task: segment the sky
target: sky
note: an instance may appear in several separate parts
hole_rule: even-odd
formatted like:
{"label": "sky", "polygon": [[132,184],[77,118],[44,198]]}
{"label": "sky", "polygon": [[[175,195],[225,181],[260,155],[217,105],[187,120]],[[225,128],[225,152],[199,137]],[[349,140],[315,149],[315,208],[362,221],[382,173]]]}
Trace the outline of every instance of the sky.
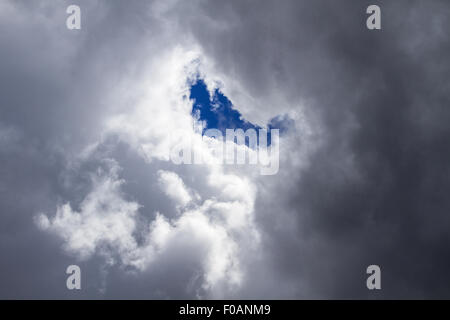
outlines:
{"label": "sky", "polygon": [[[289,128],[295,128],[294,120],[287,115],[279,115],[271,119],[262,127],[254,124],[245,120],[242,115],[233,104],[220,90],[220,88],[215,88],[211,94],[204,80],[195,76],[189,85],[189,99],[193,101],[192,116],[201,123],[202,132],[203,136],[209,128],[220,131],[222,136],[226,136],[226,129],[242,129],[243,131],[252,130],[256,131],[256,136],[259,137],[259,130],[263,129],[267,131],[267,145],[271,146],[271,130],[276,129],[283,134],[287,132]],[[244,143],[249,146],[248,138]]]}
{"label": "sky", "polygon": [[[200,0],[140,1],[98,0],[44,1],[2,0],[0,10],[0,299],[134,299],[337,299],[450,298],[450,196],[450,126],[450,82],[450,3],[445,0],[359,1],[355,0],[213,1]],[[202,140],[203,119],[209,127],[280,128],[280,140],[271,144],[279,148],[279,169],[274,175],[260,175],[260,165],[178,164],[171,161],[170,150],[181,145],[212,160],[207,144],[223,145],[220,140]],[[366,29],[366,8],[373,3],[381,6],[381,30]],[[382,290],[366,289],[366,267],[374,264],[380,266]],[[73,3],[81,7],[81,30],[66,29],[67,7]],[[66,289],[66,267],[77,264],[81,270],[81,290]]]}
{"label": "sky", "polygon": [[233,108],[232,102],[217,88],[216,88],[211,96],[203,79],[197,79],[190,85],[189,94],[189,99],[193,101],[192,115],[200,120],[205,122],[204,128],[202,132],[211,128],[220,130],[222,134],[226,134],[226,129],[233,129],[240,128],[245,131],[251,128],[257,131],[260,127],[246,121],[235,107]]}

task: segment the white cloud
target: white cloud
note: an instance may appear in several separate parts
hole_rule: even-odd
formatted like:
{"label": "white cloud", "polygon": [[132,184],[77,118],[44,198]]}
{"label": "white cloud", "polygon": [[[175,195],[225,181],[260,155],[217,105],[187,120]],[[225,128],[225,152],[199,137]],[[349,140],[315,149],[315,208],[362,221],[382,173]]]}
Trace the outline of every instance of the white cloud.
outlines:
{"label": "white cloud", "polygon": [[176,173],[162,170],[158,171],[159,178],[159,182],[161,187],[166,194],[179,205],[185,206],[193,200],[190,194],[182,180]]}
{"label": "white cloud", "polygon": [[[214,156],[196,129],[191,113],[193,103],[187,99],[189,88],[188,80],[201,68],[201,51],[186,50],[178,46],[165,52],[160,58],[149,62],[147,75],[137,79],[133,100],[134,104],[119,112],[106,117],[103,136],[116,135],[147,162],[147,170],[154,171],[159,180],[147,182],[157,184],[177,209],[177,216],[171,219],[163,212],[148,212],[136,202],[127,200],[121,190],[124,181],[120,179],[118,167],[95,178],[92,190],[82,203],[78,212],[68,204],[58,207],[55,217],[40,216],[38,222],[42,228],[58,234],[64,241],[64,249],[82,258],[88,258],[97,252],[115,259],[117,263],[147,272],[165,261],[178,265],[182,269],[189,259],[195,259],[200,273],[193,272],[190,279],[186,279],[186,285],[196,277],[201,278],[201,290],[209,297],[226,297],[243,285],[251,271],[247,269],[251,261],[259,257],[262,250],[261,235],[255,222],[255,202],[262,179],[257,166],[224,166],[211,161],[199,168],[195,165],[173,165],[168,157],[174,145],[181,144],[211,160]],[[80,159],[86,162],[101,147],[102,141],[91,145]],[[137,231],[137,220],[143,216],[147,217],[155,214],[156,218]],[[170,170],[159,168],[155,159],[172,165]],[[200,71],[210,85],[214,83],[208,76],[208,69]],[[276,196],[276,190],[265,190],[265,195]],[[140,234],[141,240],[137,240],[136,233]],[[167,201],[159,197],[158,201]]]}
{"label": "white cloud", "polygon": [[[121,190],[124,181],[118,177],[119,168],[113,161],[110,171],[101,171],[93,177],[93,188],[80,205],[80,210],[74,210],[69,203],[59,206],[54,217],[41,214],[36,217],[36,222],[41,229],[55,234],[62,238],[65,250],[83,260],[98,254],[108,258],[108,263],[116,263],[143,271],[147,270],[167,259],[182,267],[188,258],[184,253],[189,253],[190,257],[195,257],[201,271],[202,288],[210,297],[223,297],[225,293],[240,287],[244,274],[240,261],[241,251],[250,248],[241,241],[257,243],[257,235],[249,218],[252,213],[252,199],[224,191],[225,196],[229,201],[220,201],[215,197],[207,200],[202,205],[183,211],[178,218],[171,220],[159,213],[144,231],[144,241],[139,245],[135,236],[140,205],[136,202],[127,200]],[[173,172],[158,171],[164,185],[176,199],[177,203],[186,203],[191,199],[181,178]],[[236,186],[241,183],[235,181]]]}
{"label": "white cloud", "polygon": [[68,252],[77,254],[81,259],[88,259],[98,250],[105,254],[113,252],[119,255],[123,263],[131,264],[133,259],[132,255],[136,249],[137,244],[133,236],[136,226],[135,217],[140,206],[135,202],[125,200],[119,187],[125,182],[118,177],[118,166],[114,163],[109,172],[99,172],[92,177],[93,183],[92,190],[81,203],[79,211],[74,210],[69,203],[58,206],[55,217],[49,218],[42,213],[35,219],[41,228],[57,234],[64,239],[64,247]]}
{"label": "white cloud", "polygon": [[[171,39],[173,26],[169,23],[163,33],[152,38],[151,50],[144,44],[142,52],[152,52],[137,64],[139,72],[122,75],[112,91],[98,93],[104,95],[102,102],[106,105],[115,104],[102,111],[98,125],[102,132],[102,138],[89,142],[77,160],[88,162],[95,152],[109,136],[114,135],[129,146],[147,162],[147,170],[155,174],[157,181],[144,181],[149,184],[156,184],[168,196],[159,198],[161,202],[172,201],[178,209],[177,216],[171,218],[164,212],[150,212],[135,200],[129,200],[123,189],[126,182],[120,176],[119,167],[128,164],[113,162],[109,171],[103,171],[93,177],[92,188],[76,210],[70,203],[57,207],[55,216],[42,214],[35,220],[41,228],[58,235],[63,241],[65,250],[81,259],[88,259],[96,254],[105,255],[117,264],[132,267],[141,272],[150,272],[166,261],[182,270],[188,259],[195,259],[199,269],[191,278],[200,277],[201,288],[208,297],[227,297],[246,282],[250,272],[248,265],[263,251],[260,231],[256,223],[255,203],[260,188],[266,187],[257,167],[224,166],[210,162],[199,167],[195,165],[175,166],[169,160],[170,151],[179,143],[211,160],[213,156],[196,129],[196,124],[191,115],[192,103],[189,99],[189,80],[198,73],[204,78],[210,91],[220,84],[230,99],[249,115],[249,119],[264,123],[273,111],[259,115],[255,99],[245,94],[245,87],[230,76],[216,71],[213,60],[193,41],[188,45],[179,39]],[[265,190],[266,202],[275,201],[277,190]],[[159,167],[161,161],[168,165],[170,169]],[[146,226],[137,225],[145,220]]]}

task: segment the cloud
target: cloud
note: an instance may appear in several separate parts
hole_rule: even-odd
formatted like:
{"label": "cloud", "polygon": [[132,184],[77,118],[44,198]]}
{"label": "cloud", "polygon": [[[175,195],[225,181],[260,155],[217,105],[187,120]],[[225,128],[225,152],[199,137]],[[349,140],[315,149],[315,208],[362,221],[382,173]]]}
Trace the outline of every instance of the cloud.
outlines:
{"label": "cloud", "polygon": [[136,227],[134,218],[137,213],[139,206],[136,202],[126,201],[120,191],[120,185],[125,181],[118,179],[117,164],[112,164],[110,171],[106,173],[99,172],[98,175],[92,177],[93,181],[93,186],[92,190],[81,203],[79,212],[72,209],[69,203],[59,206],[54,217],[49,219],[46,215],[42,214],[36,217],[36,221],[40,228],[57,234],[63,238],[65,249],[69,252],[77,254],[82,260],[91,257],[98,250],[103,251],[116,251],[125,264],[132,264],[132,254],[137,245],[132,235]]}
{"label": "cloud", "polygon": [[159,176],[159,182],[161,187],[168,196],[177,203],[182,206],[186,206],[190,202],[192,201],[192,197],[181,179],[176,173],[161,170],[158,172]]}
{"label": "cloud", "polygon": [[[146,272],[169,258],[176,265],[185,265],[190,259],[195,259],[197,272],[185,280],[187,285],[198,276],[200,287],[195,288],[195,294],[200,297],[223,297],[226,292],[231,292],[241,285],[243,274],[239,261],[243,251],[238,247],[244,237],[251,238],[246,232],[251,231],[252,225],[248,217],[252,212],[252,198],[246,198],[228,190],[223,193],[230,202],[219,201],[214,198],[207,200],[201,205],[182,211],[178,217],[170,220],[163,215],[157,212],[155,218],[148,222],[148,227],[140,229],[141,235],[137,237],[140,205],[133,201],[125,200],[121,187],[125,182],[118,177],[119,168],[114,161],[109,164],[109,171],[100,170],[92,178],[92,189],[81,202],[79,211],[74,210],[69,203],[57,207],[55,216],[40,214],[34,218],[40,229],[56,235],[63,240],[65,251],[83,261],[96,255],[103,257],[108,268],[114,265],[133,268],[137,272]],[[191,199],[181,178],[173,172],[159,170],[160,184],[167,188],[165,191],[174,196],[177,204]],[[234,180],[236,185],[240,184],[238,177],[227,177]],[[220,179],[221,175],[217,173],[214,177]],[[190,252],[187,256],[180,252]],[[185,196],[180,198],[180,193]]]}
{"label": "cloud", "polygon": [[[6,257],[0,271],[0,297],[75,297],[64,288],[64,271],[68,264],[79,263],[91,282],[76,298],[156,297],[161,298],[367,298],[448,297],[448,198],[448,98],[448,1],[377,1],[382,10],[382,31],[373,33],[365,28],[367,2],[317,0],[273,2],[173,1],[79,1],[83,18],[81,31],[71,32],[65,28],[67,1],[52,3],[4,0],[0,6],[0,42],[6,44],[0,54],[0,164],[0,253]],[[219,87],[245,119],[261,127],[278,114],[288,114],[296,127],[280,140],[280,165],[278,175],[261,177],[256,166],[220,166],[213,163],[185,166],[169,162],[170,150],[179,143],[209,158],[213,157],[195,129],[188,83],[195,74],[204,79],[210,92]],[[381,265],[383,286],[382,292],[367,292],[365,281],[367,264]],[[31,265],[38,276],[28,272]]]}
{"label": "cloud", "polygon": [[[71,175],[78,175],[85,165],[91,170],[110,157],[118,158],[120,144],[126,145],[128,151],[145,162],[140,170],[154,173],[156,180],[144,180],[142,182],[156,185],[164,192],[155,201],[168,202],[177,208],[176,214],[171,218],[165,206],[158,208],[153,204],[147,207],[126,199],[124,191],[130,182],[120,178],[119,162],[125,172],[131,165],[121,160],[114,160],[106,171],[102,169],[99,177],[92,178],[91,191],[81,200],[78,211],[68,204],[58,206],[55,216],[42,214],[37,220],[39,227],[63,239],[65,250],[81,260],[98,256],[105,258],[110,269],[116,265],[134,273],[152,274],[152,270],[169,261],[171,265],[179,266],[180,271],[190,265],[194,270],[179,281],[197,297],[224,297],[228,294],[233,294],[243,285],[247,271],[244,268],[248,254],[259,251],[259,234],[254,221],[254,205],[256,194],[256,187],[243,171],[235,172],[213,162],[198,166],[194,165],[181,166],[173,164],[167,156],[176,144],[181,143],[206,157],[213,157],[207,144],[196,130],[191,113],[193,103],[182,96],[188,89],[189,77],[194,74],[192,61],[198,58],[198,54],[175,47],[172,52],[168,52],[166,61],[150,67],[158,75],[164,73],[164,82],[157,77],[148,78],[146,84],[150,89],[125,113],[113,114],[106,118],[102,140],[88,146],[73,162]],[[69,178],[69,185],[79,183]],[[174,297],[180,296],[181,292],[175,292]],[[203,178],[197,179],[200,171]],[[141,175],[136,179],[146,179]]]}

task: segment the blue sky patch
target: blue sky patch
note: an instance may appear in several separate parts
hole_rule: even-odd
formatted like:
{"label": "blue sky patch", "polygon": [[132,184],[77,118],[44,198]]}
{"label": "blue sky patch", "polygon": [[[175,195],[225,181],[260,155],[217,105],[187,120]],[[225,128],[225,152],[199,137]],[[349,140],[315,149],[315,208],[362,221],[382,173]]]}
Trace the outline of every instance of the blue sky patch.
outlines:
{"label": "blue sky patch", "polygon": [[[207,123],[202,133],[206,130],[212,128],[220,130],[225,137],[225,129],[242,129],[245,131],[251,128],[257,131],[262,128],[244,119],[243,118],[240,112],[233,108],[232,102],[218,89],[216,88],[212,96],[210,94],[205,83],[202,79],[197,79],[191,85],[189,98],[193,101],[192,115],[199,120]],[[280,136],[287,131],[295,123],[286,115],[278,116],[270,120],[267,126],[268,129],[280,129]],[[269,132],[268,139],[268,143],[270,146],[271,138]]]}

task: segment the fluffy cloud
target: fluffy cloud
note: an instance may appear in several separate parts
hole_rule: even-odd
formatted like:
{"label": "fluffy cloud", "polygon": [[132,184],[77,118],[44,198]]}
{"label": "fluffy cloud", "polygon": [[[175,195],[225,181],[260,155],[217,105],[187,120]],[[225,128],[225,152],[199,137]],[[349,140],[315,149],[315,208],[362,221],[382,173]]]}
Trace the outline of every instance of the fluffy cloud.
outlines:
{"label": "fluffy cloud", "polygon": [[[195,271],[184,280],[186,288],[193,281],[199,285],[191,290],[199,297],[224,297],[228,294],[234,294],[242,285],[248,272],[246,268],[250,253],[257,253],[260,249],[260,236],[254,220],[254,207],[257,191],[254,179],[257,167],[247,172],[242,168],[231,166],[225,167],[214,161],[207,161],[200,165],[175,165],[170,158],[170,152],[179,145],[210,160],[216,157],[209,142],[203,139],[191,114],[192,102],[186,99],[190,79],[201,71],[199,61],[201,54],[175,46],[172,51],[167,52],[165,61],[149,65],[150,74],[145,83],[148,90],[136,99],[134,106],[129,106],[126,112],[113,113],[106,118],[101,140],[89,145],[72,162],[88,163],[98,158],[101,162],[113,155],[120,142],[127,145],[130,151],[145,162],[143,170],[154,172],[157,180],[143,182],[156,185],[164,192],[156,201],[170,203],[177,209],[174,217],[161,210],[150,212],[148,208],[126,198],[126,194],[121,190],[129,183],[120,177],[119,162],[112,160],[108,170],[103,169],[93,176],[90,191],[81,202],[77,211],[68,203],[57,208],[56,215],[46,214],[38,216],[36,220],[41,229],[49,231],[63,239],[65,251],[81,259],[85,259],[98,255],[106,258],[108,265],[134,269],[134,272],[149,272],[165,261],[170,260],[173,265],[185,266],[194,258]],[[74,175],[83,166],[79,164],[74,166]],[[170,170],[161,168],[171,165]],[[202,179],[197,178],[199,173],[203,175]],[[190,252],[188,256],[179,252]]]}
{"label": "fluffy cloud", "polygon": [[177,203],[182,206],[186,206],[190,202],[192,201],[192,197],[180,177],[175,173],[161,170],[158,172],[159,178],[159,182],[165,193],[173,200]]}
{"label": "fluffy cloud", "polygon": [[[120,186],[125,182],[118,177],[119,168],[113,161],[108,172],[100,171],[92,177],[92,190],[81,203],[79,211],[73,210],[70,204],[65,204],[57,208],[56,215],[52,217],[42,214],[35,217],[36,223],[41,229],[58,235],[63,241],[65,250],[83,260],[89,259],[96,254],[102,256],[108,265],[118,264],[124,267],[132,267],[136,270],[144,271],[150,269],[161,260],[171,256],[172,263],[183,265],[185,256],[177,256],[181,252],[187,252],[198,261],[199,273],[193,275],[201,278],[201,287],[196,289],[198,295],[222,297],[225,291],[239,287],[243,275],[238,258],[239,242],[237,236],[252,225],[235,222],[239,215],[245,216],[252,213],[246,206],[235,203],[218,202],[210,199],[200,206],[182,212],[178,218],[170,220],[160,213],[150,222],[143,235],[143,240],[139,244],[136,236],[139,206],[136,202],[126,200]],[[174,172],[158,171],[167,188],[184,188],[183,182]],[[235,214],[231,217],[226,217],[230,213]],[[176,200],[179,195],[175,192]],[[222,290],[217,290],[218,285]]]}
{"label": "fluffy cloud", "polygon": [[120,191],[120,186],[124,181],[118,178],[117,165],[113,164],[109,172],[100,172],[92,177],[93,181],[93,186],[92,190],[81,203],[79,211],[73,210],[69,203],[58,206],[55,216],[50,219],[43,214],[36,217],[36,221],[40,228],[57,234],[63,238],[65,249],[70,252],[75,253],[82,259],[88,258],[94,254],[96,250],[101,250],[107,253],[111,250],[117,252],[124,264],[133,264],[132,255],[136,248],[137,244],[132,234],[135,230],[135,219],[139,206],[136,202],[126,201]]}

